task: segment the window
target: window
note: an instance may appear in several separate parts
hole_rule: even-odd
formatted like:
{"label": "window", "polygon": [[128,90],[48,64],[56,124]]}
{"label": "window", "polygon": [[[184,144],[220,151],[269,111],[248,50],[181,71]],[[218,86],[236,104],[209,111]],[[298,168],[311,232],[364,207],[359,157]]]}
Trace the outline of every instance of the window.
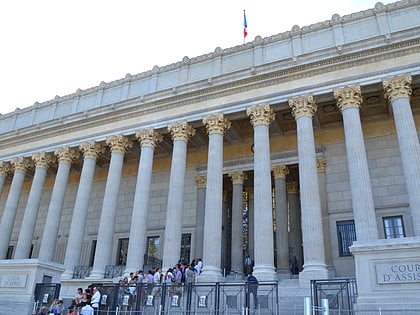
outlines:
{"label": "window", "polygon": [[128,238],[118,239],[118,253],[116,265],[126,265],[127,261],[127,256],[129,240]]}
{"label": "window", "polygon": [[350,220],[346,221],[337,221],[337,231],[338,239],[339,255],[340,257],[351,256],[351,254],[349,248],[353,243],[356,239],[356,234],[355,229],[354,220]]}
{"label": "window", "polygon": [[12,259],[13,252],[14,248],[14,246],[8,246],[8,247],[5,259]]}
{"label": "window", "polygon": [[92,243],[90,257],[89,262],[89,266],[93,266],[94,262],[94,259],[96,250],[96,246],[97,240],[93,240]]}
{"label": "window", "polygon": [[404,229],[403,220],[402,216],[393,216],[389,217],[383,217],[383,222],[385,238],[387,239],[394,238],[401,238],[405,237],[405,233]]}
{"label": "window", "polygon": [[180,254],[180,258],[183,262],[188,263],[190,262],[190,258],[191,240],[191,234],[182,234],[181,247]]}

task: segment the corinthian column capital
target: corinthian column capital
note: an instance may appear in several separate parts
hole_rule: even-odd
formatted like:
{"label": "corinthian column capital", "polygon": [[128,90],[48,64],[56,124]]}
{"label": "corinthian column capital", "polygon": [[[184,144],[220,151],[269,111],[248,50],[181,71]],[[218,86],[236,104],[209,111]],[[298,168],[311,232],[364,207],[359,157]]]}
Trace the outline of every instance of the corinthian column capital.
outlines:
{"label": "corinthian column capital", "polygon": [[197,176],[196,179],[197,187],[202,189],[205,188],[206,188],[207,177],[205,176]]}
{"label": "corinthian column capital", "polygon": [[385,93],[385,97],[391,102],[395,99],[400,98],[409,98],[412,94],[412,89],[411,87],[412,79],[411,75],[407,75],[401,76],[397,76],[391,79],[384,79],[382,83],[383,89]]}
{"label": "corinthian column capital", "polygon": [[56,159],[54,156],[45,152],[38,152],[40,153],[35,153],[32,155],[32,159],[35,164],[35,167],[46,168],[47,168],[52,165],[51,164],[55,163]]}
{"label": "corinthian column capital", "polygon": [[255,105],[257,106],[247,108],[246,111],[247,115],[250,117],[250,121],[254,129],[256,125],[270,125],[270,124],[275,118],[275,114],[273,110],[270,106],[269,104],[264,104],[260,105]]}
{"label": "corinthian column capital", "polygon": [[90,158],[95,160],[105,152],[105,147],[101,144],[97,143],[93,141],[91,141],[80,144],[79,148],[83,153],[85,159]]}
{"label": "corinthian column capital", "polygon": [[112,136],[106,139],[106,144],[109,146],[112,153],[120,153],[125,154],[133,145],[132,141],[126,137],[122,136]]}
{"label": "corinthian column capital", "polygon": [[232,183],[233,185],[238,184],[243,184],[245,179],[247,179],[247,175],[243,172],[241,171],[237,171],[239,172],[233,172],[228,174],[229,177],[231,177]]}
{"label": "corinthian column capital", "polygon": [[155,148],[157,144],[163,140],[163,136],[157,131],[152,128],[150,129],[146,129],[140,130],[136,132],[136,138],[137,138],[139,142],[141,147],[145,146],[149,146]]}
{"label": "corinthian column capital", "polygon": [[31,160],[27,158],[19,157],[17,157],[11,160],[11,165],[12,163],[15,172],[25,173],[34,166]]}
{"label": "corinthian column capital", "polygon": [[287,182],[286,185],[286,189],[288,194],[297,194],[298,190],[298,183],[296,182]]}
{"label": "corinthian column capital", "polygon": [[214,114],[204,117],[202,120],[206,127],[207,132],[209,135],[212,134],[216,133],[224,135],[222,134],[226,133],[224,132],[230,128],[231,124],[227,117],[220,113],[216,114]]}
{"label": "corinthian column capital", "polygon": [[65,163],[70,164],[74,161],[80,156],[80,152],[78,150],[71,148],[67,147],[63,147],[56,150],[55,151],[55,155],[57,156],[59,164],[60,163]]}
{"label": "corinthian column capital", "polygon": [[272,169],[274,176],[275,179],[282,179],[286,178],[286,175],[289,174],[289,170],[287,166],[283,164],[273,167]]}
{"label": "corinthian column capital", "polygon": [[195,135],[196,130],[190,125],[186,122],[182,122],[178,122],[174,124],[170,124],[168,127],[168,130],[170,133],[173,141],[178,140],[184,141],[188,141],[191,137]]}
{"label": "corinthian column capital", "polygon": [[290,107],[292,111],[292,114],[296,120],[301,117],[308,117],[312,118],[317,109],[317,106],[313,97],[313,95],[308,95],[306,96],[294,98],[290,98],[288,101]]}
{"label": "corinthian column capital", "polygon": [[325,173],[326,167],[326,159],[324,158],[320,159],[319,159],[315,162],[317,163],[317,167],[318,173]]}
{"label": "corinthian column capital", "polygon": [[10,164],[11,163],[0,161],[0,176],[7,176],[10,171],[11,171]]}
{"label": "corinthian column capital", "polygon": [[337,101],[337,106],[340,110],[341,112],[346,109],[349,108],[360,108],[362,101],[361,87],[359,86],[351,86],[353,87],[346,86],[346,87],[339,89],[335,89],[334,92],[334,96]]}

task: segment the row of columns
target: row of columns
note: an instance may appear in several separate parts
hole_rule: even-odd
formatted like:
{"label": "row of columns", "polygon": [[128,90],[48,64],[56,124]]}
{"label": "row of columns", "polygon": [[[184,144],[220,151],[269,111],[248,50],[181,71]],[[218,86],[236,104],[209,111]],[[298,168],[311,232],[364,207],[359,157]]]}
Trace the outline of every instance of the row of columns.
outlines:
{"label": "row of columns", "polygon": [[[320,196],[312,119],[317,107],[312,95],[288,99],[297,127],[302,227],[305,266],[301,276],[303,280],[327,277],[323,237],[321,201]],[[247,114],[254,129],[254,237],[255,273],[260,280],[271,280],[275,278],[272,224],[271,182],[269,126],[275,117],[273,109],[267,104],[247,108]],[[343,117],[357,239],[366,242],[378,238],[371,187],[359,111],[362,101],[360,86],[335,89],[334,94]],[[209,135],[207,179],[204,192],[199,190],[200,197],[205,199],[205,211],[196,217],[198,222],[204,218],[204,229],[198,233],[203,241],[205,267],[201,278],[206,281],[219,281],[221,277],[221,258],[223,185],[223,135],[230,127],[230,121],[222,114],[213,114],[202,119]],[[392,106],[394,114],[416,237],[420,234],[420,148],[416,129],[410,107],[411,77],[407,75],[383,81],[384,91]],[[182,230],[182,216],[187,146],[188,141],[196,132],[187,122],[180,122],[167,127],[174,143],[168,197],[163,260],[164,269],[178,262]],[[105,141],[112,151],[99,227],[95,257],[91,279],[103,278],[106,265],[111,264],[112,247],[115,221],[124,155],[133,143],[125,136],[114,136]],[[71,225],[64,265],[67,269],[64,275],[70,276],[73,268],[79,262],[93,176],[97,157],[103,153],[104,148],[96,142],[81,144],[80,149],[84,154],[84,162]],[[71,164],[78,157],[79,151],[69,148],[62,148],[55,151],[59,166],[52,194],[40,250],[39,259],[49,261],[53,260],[60,218]],[[141,130],[136,134],[141,146],[141,151],[132,217],[132,225],[140,219],[147,222],[154,148],[162,138],[156,130]],[[14,258],[24,258],[28,256],[42,191],[48,166],[55,160],[49,154],[33,154],[32,160],[36,167]],[[26,171],[33,165],[31,160],[24,158],[15,158],[12,162],[14,174],[0,224],[0,259],[5,259]],[[146,230],[131,226],[126,272],[135,271],[143,264],[146,241]],[[285,219],[284,170],[275,174],[279,222]],[[287,236],[283,232],[278,235],[280,269],[286,267],[285,245]],[[3,185],[7,167],[3,162],[0,166],[0,189]],[[240,194],[244,178],[234,181],[235,196]],[[233,202],[236,210],[241,202],[235,198]],[[235,235],[233,247],[235,251],[239,243]],[[234,217],[235,227],[239,219]],[[232,263],[237,269],[238,262]]]}

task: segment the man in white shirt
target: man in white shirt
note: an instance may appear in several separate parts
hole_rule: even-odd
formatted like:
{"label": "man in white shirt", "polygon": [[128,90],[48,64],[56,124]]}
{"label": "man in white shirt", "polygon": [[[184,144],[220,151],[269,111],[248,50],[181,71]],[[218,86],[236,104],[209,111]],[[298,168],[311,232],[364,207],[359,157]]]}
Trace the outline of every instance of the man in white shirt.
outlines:
{"label": "man in white shirt", "polygon": [[91,299],[91,306],[94,310],[94,314],[96,315],[98,314],[100,299],[101,299],[101,295],[97,287],[94,287],[93,290],[93,295]]}
{"label": "man in white shirt", "polygon": [[81,303],[82,307],[81,310],[80,315],[94,315],[94,310],[91,306],[91,305],[85,302],[83,302]]}

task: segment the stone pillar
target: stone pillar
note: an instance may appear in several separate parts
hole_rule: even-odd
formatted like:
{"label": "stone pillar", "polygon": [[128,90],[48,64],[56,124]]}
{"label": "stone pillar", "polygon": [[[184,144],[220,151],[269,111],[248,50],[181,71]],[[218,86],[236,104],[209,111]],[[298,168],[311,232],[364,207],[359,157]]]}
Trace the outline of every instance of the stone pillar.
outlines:
{"label": "stone pillar", "polygon": [[203,251],[204,229],[205,203],[206,189],[206,183],[207,179],[206,176],[196,176],[197,190],[197,207],[196,214],[195,237],[195,247],[194,253],[196,258],[203,258]]}
{"label": "stone pillar", "polygon": [[99,279],[104,277],[105,273],[105,269],[107,265],[112,265],[112,252],[114,241],[114,228],[118,204],[118,199],[123,166],[124,158],[125,153],[132,147],[133,143],[127,137],[121,136],[113,136],[106,139],[106,144],[110,147],[111,157],[105,191],[99,226],[93,269],[89,278],[92,279]]}
{"label": "stone pillar", "polygon": [[232,209],[232,213],[231,254],[231,270],[239,274],[243,274],[243,208],[243,182],[247,179],[247,175],[241,171],[229,173],[229,177],[231,177],[233,188]]}
{"label": "stone pillar", "polygon": [[159,132],[153,129],[148,129],[146,130],[141,130],[136,133],[136,136],[140,144],[141,152],[138,170],[136,187],[132,215],[128,251],[127,263],[125,273],[127,275],[142,268],[144,264],[144,256],[146,251],[147,237],[147,228],[149,205],[152,177],[154,151],[157,144],[162,141],[163,137]]}
{"label": "stone pillar", "polygon": [[0,196],[1,198],[2,191],[4,186],[5,180],[7,176],[10,171],[10,164],[7,162],[0,161]]}
{"label": "stone pillar", "polygon": [[274,265],[274,248],[273,225],[272,190],[271,178],[270,161],[269,125],[275,119],[275,114],[269,104],[263,104],[247,108],[247,114],[254,129],[254,209],[255,213],[254,218],[254,259],[255,263],[253,271],[258,280],[265,281],[276,280],[276,275]]}
{"label": "stone pillar", "polygon": [[56,149],[55,154],[58,160],[58,168],[56,177],[51,197],[42,238],[40,250],[38,258],[44,261],[53,261],[58,234],[64,200],[72,162],[79,157],[80,154],[77,150],[67,147]]}
{"label": "stone pillar", "polygon": [[[286,188],[288,197],[289,211],[288,216],[289,214],[289,260],[293,260],[293,256],[296,256],[298,263],[298,268],[300,271],[303,263],[302,238],[301,224],[300,215],[300,206],[298,194],[298,183],[294,181],[286,183]],[[291,261],[288,262],[291,263]]]}
{"label": "stone pillar", "polygon": [[330,238],[329,218],[327,197],[326,182],[325,170],[326,166],[326,160],[324,159],[317,160],[318,179],[320,190],[320,196],[322,217],[323,233],[324,238],[325,258],[326,263],[329,274],[329,278],[335,277],[335,272],[333,264],[331,243]]}
{"label": "stone pillar", "polygon": [[55,157],[45,152],[40,153],[36,153],[32,155],[32,159],[35,165],[35,171],[23,218],[14,257],[16,259],[26,259],[32,257],[29,257],[31,249],[33,236],[34,232],[43,190],[48,168],[51,164],[55,162]]}
{"label": "stone pillar", "polygon": [[19,201],[25,178],[25,174],[30,167],[31,169],[31,160],[21,157],[17,157],[12,160],[11,163],[14,168],[14,173],[8,196],[6,202],[0,224],[0,259],[5,259],[6,257],[9,244],[13,228],[17,210]]}
{"label": "stone pillar", "polygon": [[275,185],[276,211],[276,229],[277,269],[277,273],[283,277],[285,276],[290,277],[289,259],[288,220],[288,209],[286,187],[286,175],[289,174],[289,170],[286,165],[280,165],[274,167],[272,170],[274,175]]}
{"label": "stone pillar", "polygon": [[300,196],[301,200],[301,211],[302,231],[304,258],[304,268],[299,277],[301,286],[309,286],[310,279],[325,279],[328,275],[325,262],[325,256],[322,226],[322,218],[318,179],[317,174],[315,144],[313,130],[312,119],[317,107],[312,95],[289,99],[289,104],[296,121],[297,127],[298,149],[299,171]]}
{"label": "stone pillar", "polygon": [[165,231],[164,235],[163,262],[163,270],[165,271],[176,264],[180,258],[180,251],[182,234],[184,195],[184,185],[186,169],[187,141],[195,134],[195,129],[186,122],[179,122],[168,126],[168,130],[171,134],[174,146],[173,147],[173,151],[169,187],[167,207]]}
{"label": "stone pillar", "polygon": [[65,255],[64,264],[66,269],[62,276],[62,279],[72,279],[74,267],[80,264],[80,260],[82,248],[82,243],[84,238],[86,225],[88,214],[89,203],[94,176],[97,158],[105,152],[105,147],[102,145],[92,141],[83,143],[79,147],[82,152],[83,152],[84,158],[83,166],[81,174],[71,223],[70,228],[68,241]]}
{"label": "stone pillar", "polygon": [[222,237],[223,211],[227,211],[223,206],[223,137],[225,132],[230,128],[231,124],[227,117],[220,113],[207,116],[203,118],[209,138],[206,193],[205,208],[204,233],[203,247],[205,250],[203,254],[204,268],[201,277],[203,281],[215,282],[222,280],[221,266],[222,250],[221,252]]}
{"label": "stone pillar", "polygon": [[378,233],[372,189],[366,152],[361,124],[359,109],[362,101],[362,98],[360,86],[346,87],[334,90],[334,95],[337,101],[337,107],[342,111],[347,153],[347,157],[352,197],[352,202],[356,231],[357,241],[370,241],[378,239]]}
{"label": "stone pillar", "polygon": [[413,225],[414,236],[420,236],[420,148],[418,135],[410,105],[410,97],[412,93],[411,84],[412,79],[410,75],[406,75],[389,79],[385,79],[383,83],[386,98],[390,101],[392,107],[397,133],[399,143],[402,162],[407,189]]}

